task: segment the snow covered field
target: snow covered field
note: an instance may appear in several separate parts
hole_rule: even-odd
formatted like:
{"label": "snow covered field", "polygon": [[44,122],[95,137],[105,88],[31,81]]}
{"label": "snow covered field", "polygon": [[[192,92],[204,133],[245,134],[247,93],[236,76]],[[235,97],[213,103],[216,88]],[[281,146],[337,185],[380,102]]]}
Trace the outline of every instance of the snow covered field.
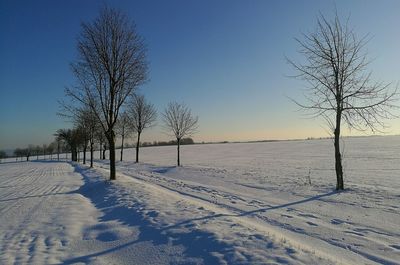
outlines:
{"label": "snow covered field", "polygon": [[69,264],[80,263],[107,264],[362,264],[400,264],[400,137],[368,137],[344,139],[345,178],[346,192],[334,193],[333,145],[331,140],[291,141],[260,143],[224,144],[182,146],[182,168],[175,168],[176,150],[174,146],[141,148],[141,164],[134,164],[134,149],[125,149],[124,162],[118,162],[118,180],[111,183],[105,180],[108,174],[106,161],[97,161],[94,169],[62,162],[29,162],[0,164],[0,264]]}

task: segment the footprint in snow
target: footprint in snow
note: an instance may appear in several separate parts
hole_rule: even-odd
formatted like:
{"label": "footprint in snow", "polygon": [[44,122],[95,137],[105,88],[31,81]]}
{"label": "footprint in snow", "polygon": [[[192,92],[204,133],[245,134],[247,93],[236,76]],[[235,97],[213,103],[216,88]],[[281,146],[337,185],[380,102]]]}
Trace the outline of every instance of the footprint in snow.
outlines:
{"label": "footprint in snow", "polygon": [[397,250],[400,250],[400,245],[391,245],[389,246]]}
{"label": "footprint in snow", "polygon": [[331,224],[337,225],[345,223],[345,222],[339,219],[332,219],[331,222]]}
{"label": "footprint in snow", "polygon": [[299,216],[311,218],[318,219],[320,219],[314,215],[310,214],[299,214]]}
{"label": "footprint in snow", "polygon": [[285,248],[287,254],[292,255],[290,254],[295,254],[296,252],[297,251],[292,248],[287,248],[289,247]]}
{"label": "footprint in snow", "polygon": [[355,235],[364,237],[365,235],[364,234],[352,231],[343,231],[346,233]]}
{"label": "footprint in snow", "polygon": [[150,217],[157,217],[159,215],[158,212],[154,211],[150,211],[149,213],[148,211],[146,215]]}
{"label": "footprint in snow", "polygon": [[282,217],[291,218],[293,218],[293,216],[282,214],[281,215]]}
{"label": "footprint in snow", "polygon": [[318,226],[318,225],[312,222],[307,221],[306,223],[311,226]]}
{"label": "footprint in snow", "polygon": [[256,239],[263,240],[263,236],[259,234],[255,234],[250,236],[253,240],[253,238]]}

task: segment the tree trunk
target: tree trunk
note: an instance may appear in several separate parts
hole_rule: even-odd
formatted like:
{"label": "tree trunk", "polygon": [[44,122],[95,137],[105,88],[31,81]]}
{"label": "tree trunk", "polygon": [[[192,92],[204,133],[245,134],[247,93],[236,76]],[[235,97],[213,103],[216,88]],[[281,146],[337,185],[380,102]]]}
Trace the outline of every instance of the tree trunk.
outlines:
{"label": "tree trunk", "polygon": [[341,113],[342,112],[338,111],[336,117],[336,127],[334,133],[334,137],[335,157],[335,168],[336,172],[337,180],[336,190],[344,190],[343,175],[342,160],[340,150],[340,137],[341,117]]}
{"label": "tree trunk", "polygon": [[110,180],[115,180],[116,178],[115,155],[115,137],[114,132],[112,129],[111,131],[108,135],[109,149],[110,169]]}
{"label": "tree trunk", "polygon": [[124,142],[124,134],[122,134],[121,148],[120,155],[120,161],[123,161],[123,156]]}
{"label": "tree trunk", "polygon": [[94,144],[92,140],[90,143],[90,167],[93,168],[93,158],[94,152],[93,148]]}
{"label": "tree trunk", "polygon": [[182,139],[177,139],[177,164],[179,168],[180,165],[180,140]]}
{"label": "tree trunk", "polygon": [[86,144],[83,150],[83,164],[86,164],[86,155],[87,147]]}
{"label": "tree trunk", "polygon": [[139,161],[139,156],[140,140],[140,133],[138,132],[136,147],[136,163],[140,162]]}
{"label": "tree trunk", "polygon": [[60,161],[59,155],[60,153],[60,143],[58,140],[57,145],[57,160]]}
{"label": "tree trunk", "polygon": [[99,159],[102,159],[102,148],[103,144],[101,140],[100,142],[99,155]]}
{"label": "tree trunk", "polygon": [[77,153],[75,148],[73,146],[71,149],[71,161],[77,161]]}

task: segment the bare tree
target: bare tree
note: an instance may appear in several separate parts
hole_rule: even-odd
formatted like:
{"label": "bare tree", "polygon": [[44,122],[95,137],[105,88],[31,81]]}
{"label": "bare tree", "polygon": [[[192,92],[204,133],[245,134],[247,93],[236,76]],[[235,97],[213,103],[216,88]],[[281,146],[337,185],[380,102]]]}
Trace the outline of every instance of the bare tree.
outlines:
{"label": "bare tree", "polygon": [[136,152],[136,163],[140,162],[139,161],[139,157],[140,139],[142,133],[144,129],[148,128],[154,125],[157,117],[157,113],[154,107],[151,103],[147,102],[144,96],[135,94],[127,104],[127,110],[129,117],[130,121],[130,126],[133,132],[137,133]]}
{"label": "bare tree", "polygon": [[54,143],[50,143],[47,147],[47,151],[50,156],[50,160],[53,160],[53,155],[55,148],[56,144]]}
{"label": "bare tree", "polygon": [[73,161],[77,161],[78,151],[78,147],[80,144],[82,140],[82,138],[78,129],[59,129],[56,134],[60,139],[64,140],[70,149],[71,155],[71,160]]}
{"label": "bare tree", "polygon": [[62,141],[61,136],[60,138],[58,134],[54,134],[55,138],[55,142],[57,147],[56,146],[57,150],[57,161],[60,161],[60,156],[59,156],[60,154],[61,143]]}
{"label": "bare tree", "polygon": [[93,167],[94,151],[94,146],[96,138],[96,134],[100,129],[101,131],[100,125],[97,120],[95,115],[92,110],[89,109],[88,108],[87,113],[85,116],[85,122],[88,132],[89,137],[90,153],[90,167]]}
{"label": "bare tree", "polygon": [[146,80],[147,72],[147,64],[145,60],[145,49],[142,38],[137,33],[134,24],[121,12],[111,8],[104,7],[101,11],[99,16],[91,23],[82,23],[82,31],[78,43],[78,58],[76,62],[72,64],[72,70],[78,82],[78,86],[66,89],[66,95],[74,100],[90,107],[100,123],[108,143],[110,153],[110,180],[116,179],[115,160],[115,125],[117,121],[121,107],[128,97],[132,95],[136,88]]}
{"label": "bare tree", "polygon": [[99,143],[99,159],[105,160],[105,150],[103,150],[103,144],[105,147],[104,141],[105,143],[105,138],[103,129],[101,128],[95,132],[95,137]]}
{"label": "bare tree", "polygon": [[322,15],[318,18],[316,32],[303,35],[304,40],[296,39],[300,47],[300,52],[305,58],[305,63],[298,63],[288,60],[298,73],[296,77],[305,81],[310,85],[305,95],[308,102],[304,104],[295,101],[297,105],[306,110],[314,117],[321,116],[326,120],[334,136],[335,166],[337,181],[336,190],[344,190],[342,159],[340,147],[341,126],[343,121],[350,129],[378,131],[384,127],[383,119],[394,117],[390,110],[395,108],[394,102],[397,89],[390,89],[390,84],[372,81],[371,74],[367,69],[369,62],[366,55],[365,46],[368,41],[367,36],[358,38],[354,31],[348,25],[348,21],[343,25],[336,12],[335,18],[330,22]]}
{"label": "bare tree", "polygon": [[65,161],[68,160],[68,156],[69,148],[68,143],[67,145],[66,141],[63,140],[62,143],[62,147],[61,145],[62,149],[62,152],[66,153],[65,154]]}
{"label": "bare tree", "polygon": [[[100,134],[102,138],[98,140],[102,142],[104,141],[103,137],[104,133],[103,129],[102,129],[97,117],[93,111],[88,105],[76,104],[77,102],[73,100],[72,102],[60,102],[61,111],[56,114],[64,118],[75,124],[74,125],[79,131],[79,133],[82,138],[81,145],[83,149],[83,164],[86,164],[86,153],[88,145],[90,149],[90,167],[93,167],[94,144],[96,139]],[[60,139],[56,138],[57,142]]]}
{"label": "bare tree", "polygon": [[86,158],[87,148],[89,144],[89,137],[90,139],[89,131],[87,127],[87,124],[85,124],[85,119],[83,118],[79,123],[75,124],[79,139],[78,152],[78,161],[79,163],[80,150],[82,150],[82,155],[83,155],[82,159],[82,163],[85,164],[86,164]]}
{"label": "bare tree", "polygon": [[41,148],[38,144],[35,148],[35,151],[37,158],[36,160],[39,160],[39,155],[41,152]]}
{"label": "bare tree", "polygon": [[46,144],[44,144],[42,145],[43,159],[46,159],[46,155],[47,151],[48,148]]}
{"label": "bare tree", "polygon": [[18,158],[23,156],[23,150],[20,148],[16,148],[13,152],[14,155],[16,159],[17,162]]}
{"label": "bare tree", "polygon": [[[81,138],[80,147],[82,147],[83,155],[83,164],[86,164],[86,156],[87,148],[89,145],[91,158],[90,159],[90,167],[93,167],[93,162],[94,144],[97,132],[101,130],[101,133],[104,134],[101,128],[96,115],[94,113],[91,108],[86,105],[76,105],[71,102],[67,103],[63,102],[60,102],[61,106],[61,111],[57,113],[61,117],[65,118],[74,124],[79,133],[79,137]],[[57,143],[60,139],[57,134],[55,134]]]}
{"label": "bare tree", "polygon": [[27,148],[26,149],[27,161],[29,161],[29,157],[33,155],[35,150],[35,146],[33,144],[29,144]]}
{"label": "bare tree", "polygon": [[29,147],[25,148],[18,148],[14,150],[14,154],[16,157],[20,157],[22,162],[22,157],[26,157],[26,161],[29,161],[29,157],[31,156],[32,152],[33,148],[32,150],[33,145],[29,145]]}
{"label": "bare tree", "polygon": [[125,138],[128,136],[129,136],[131,130],[130,129],[128,125],[129,121],[128,116],[126,112],[122,112],[117,122],[116,127],[116,131],[119,136],[121,136],[121,142],[120,157],[120,161],[124,160],[123,159],[124,143]]}
{"label": "bare tree", "polygon": [[82,138],[83,148],[83,164],[87,163],[86,162],[86,156],[87,146],[89,146],[90,152],[90,167],[93,167],[94,146],[96,134],[100,129],[100,125],[98,122],[97,118],[92,109],[87,107],[80,108],[75,108],[75,114],[73,117],[75,120],[75,124],[80,130]]}
{"label": "bare tree", "polygon": [[173,102],[168,104],[163,114],[163,120],[165,129],[172,133],[172,135],[176,138],[177,142],[177,165],[180,166],[180,149],[181,139],[186,136],[191,136],[197,131],[198,127],[198,117],[193,116],[189,108],[185,104],[181,103]]}
{"label": "bare tree", "polygon": [[5,151],[1,150],[0,151],[0,162],[1,164],[1,160],[8,157],[7,156],[7,155]]}

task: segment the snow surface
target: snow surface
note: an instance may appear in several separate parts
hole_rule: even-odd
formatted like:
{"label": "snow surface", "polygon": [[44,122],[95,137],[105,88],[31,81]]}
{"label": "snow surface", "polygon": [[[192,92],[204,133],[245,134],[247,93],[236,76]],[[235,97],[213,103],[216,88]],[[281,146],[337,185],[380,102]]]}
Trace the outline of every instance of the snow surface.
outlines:
{"label": "snow surface", "polygon": [[0,264],[73,264],[77,263],[94,264],[400,264],[400,137],[366,137],[344,139],[345,181],[346,191],[338,193],[334,191],[335,183],[332,140],[325,140],[201,145],[183,146],[181,151],[183,167],[175,168],[176,152],[175,146],[141,148],[141,163],[134,164],[134,149],[125,149],[123,162],[118,162],[118,180],[113,182],[106,181],[108,174],[107,161],[96,160],[95,169],[70,163],[45,161],[9,163],[0,164]]}

